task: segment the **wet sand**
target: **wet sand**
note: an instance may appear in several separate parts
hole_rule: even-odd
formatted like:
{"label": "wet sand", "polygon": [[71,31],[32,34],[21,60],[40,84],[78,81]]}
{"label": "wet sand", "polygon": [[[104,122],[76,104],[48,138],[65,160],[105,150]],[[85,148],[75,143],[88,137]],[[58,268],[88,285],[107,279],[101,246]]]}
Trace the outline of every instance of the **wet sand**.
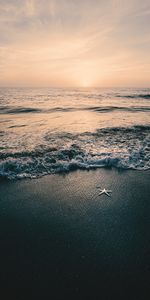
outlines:
{"label": "wet sand", "polygon": [[[0,276],[1,292],[5,292],[3,299],[8,299],[8,294],[15,299],[102,299],[149,299],[150,271],[150,186],[149,182],[150,172],[131,171],[101,170],[94,171],[78,171],[63,175],[52,175],[33,180],[9,181],[1,180],[0,185]],[[112,190],[112,196],[98,196],[99,192],[98,186]]]}

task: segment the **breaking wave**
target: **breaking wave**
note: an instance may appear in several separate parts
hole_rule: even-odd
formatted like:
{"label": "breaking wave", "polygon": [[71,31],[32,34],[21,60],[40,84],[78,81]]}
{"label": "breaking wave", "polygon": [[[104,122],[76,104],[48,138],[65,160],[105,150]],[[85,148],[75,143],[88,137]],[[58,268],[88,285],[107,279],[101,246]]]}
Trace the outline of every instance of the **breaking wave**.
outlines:
{"label": "breaking wave", "polygon": [[0,177],[4,177],[10,179],[34,178],[48,174],[52,174],[73,171],[71,170],[82,169],[87,170],[99,168],[112,168],[123,169],[146,170],[150,168],[150,126],[135,126],[131,127],[121,127],[99,129],[93,133],[91,132],[86,132],[78,134],[65,133],[55,134],[48,132],[44,134],[42,144],[40,144],[31,150],[13,152],[9,152],[1,149],[0,154]]}

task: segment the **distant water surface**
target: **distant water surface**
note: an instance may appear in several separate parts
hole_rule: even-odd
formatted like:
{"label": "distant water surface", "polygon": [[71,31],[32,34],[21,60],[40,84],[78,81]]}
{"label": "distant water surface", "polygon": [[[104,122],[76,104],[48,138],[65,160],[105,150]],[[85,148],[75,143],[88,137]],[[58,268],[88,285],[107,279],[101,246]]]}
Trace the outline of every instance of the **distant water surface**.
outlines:
{"label": "distant water surface", "polygon": [[0,176],[11,179],[28,177],[33,178],[48,174],[70,171],[76,169],[87,169],[105,167],[115,167],[119,169],[128,169],[145,170],[150,168],[150,89],[68,89],[34,88],[0,88]]}

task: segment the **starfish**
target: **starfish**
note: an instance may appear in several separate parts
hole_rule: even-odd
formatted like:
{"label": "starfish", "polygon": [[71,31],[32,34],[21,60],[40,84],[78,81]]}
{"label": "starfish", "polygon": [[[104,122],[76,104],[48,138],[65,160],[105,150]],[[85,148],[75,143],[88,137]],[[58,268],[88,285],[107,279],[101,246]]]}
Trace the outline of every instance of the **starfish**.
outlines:
{"label": "starfish", "polygon": [[105,194],[110,197],[111,195],[109,194],[113,192],[110,190],[106,190],[105,187],[102,191],[101,189],[100,192],[99,196],[103,194]]}

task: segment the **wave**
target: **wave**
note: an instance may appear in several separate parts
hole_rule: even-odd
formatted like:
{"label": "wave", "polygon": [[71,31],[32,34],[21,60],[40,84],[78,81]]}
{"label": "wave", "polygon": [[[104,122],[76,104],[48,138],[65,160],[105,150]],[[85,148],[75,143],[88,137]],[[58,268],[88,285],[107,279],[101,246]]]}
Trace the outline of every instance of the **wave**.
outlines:
{"label": "wave", "polygon": [[28,126],[24,124],[20,125],[14,125],[7,127],[10,128],[20,128]]}
{"label": "wave", "polygon": [[0,177],[4,177],[9,179],[34,178],[48,174],[52,174],[73,171],[71,170],[82,169],[87,170],[99,168],[115,168],[125,170],[125,169],[144,170],[150,169],[150,126],[139,126],[107,128],[99,129],[94,132],[85,132],[81,134],[72,134],[68,133],[52,134],[51,132],[47,132],[43,137],[43,143],[31,150],[12,152],[2,149],[0,155]]}
{"label": "wave", "polygon": [[134,99],[140,98],[143,99],[141,98],[146,99],[150,99],[150,94],[130,94],[132,95],[127,94],[129,95],[117,94],[116,97],[123,98],[127,98],[131,99],[129,98]]}
{"label": "wave", "polygon": [[1,105],[0,110],[1,115],[3,113],[8,114],[12,114],[27,113],[34,113],[34,112],[38,113],[42,111],[41,109],[33,108],[27,107],[29,108],[23,107],[13,107],[15,108],[8,106],[2,106]]}
{"label": "wave", "polygon": [[43,108],[33,108],[27,107],[29,108],[23,107],[18,107],[14,108],[6,106],[2,106],[4,107],[0,107],[0,113],[3,114],[12,114],[39,113],[46,113],[65,112],[90,111],[100,113],[107,113],[115,111],[120,111],[139,112],[149,112],[150,110],[150,106],[132,106],[128,107],[122,106],[101,106],[81,107],[56,107],[49,109],[48,107],[47,109]]}
{"label": "wave", "polygon": [[122,111],[128,111],[135,112],[139,111],[142,112],[150,111],[150,106],[133,106],[129,107],[117,106],[92,106],[90,107],[64,107],[66,108],[61,107],[57,107],[50,109],[44,111],[47,112],[64,112],[81,111],[91,111],[95,112],[104,113],[115,111],[117,110]]}
{"label": "wave", "polygon": [[136,112],[140,111],[138,112],[145,112],[150,111],[150,106],[133,106],[129,107],[117,106],[108,106],[104,107],[90,107],[85,110],[91,110],[97,112],[110,112],[118,110],[119,111],[123,111]]}

